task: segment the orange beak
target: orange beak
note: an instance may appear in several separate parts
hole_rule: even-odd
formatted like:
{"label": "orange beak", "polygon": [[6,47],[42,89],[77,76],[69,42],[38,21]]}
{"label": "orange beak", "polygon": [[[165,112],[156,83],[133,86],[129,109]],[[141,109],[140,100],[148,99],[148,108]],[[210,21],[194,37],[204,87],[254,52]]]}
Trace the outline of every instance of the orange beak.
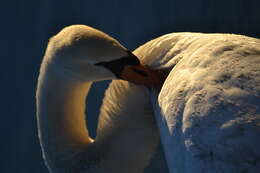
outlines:
{"label": "orange beak", "polygon": [[138,66],[125,66],[121,74],[121,78],[130,82],[152,88],[161,88],[165,79],[166,79],[167,75],[161,71],[157,70],[153,70],[149,68],[146,66],[140,65],[136,65]]}

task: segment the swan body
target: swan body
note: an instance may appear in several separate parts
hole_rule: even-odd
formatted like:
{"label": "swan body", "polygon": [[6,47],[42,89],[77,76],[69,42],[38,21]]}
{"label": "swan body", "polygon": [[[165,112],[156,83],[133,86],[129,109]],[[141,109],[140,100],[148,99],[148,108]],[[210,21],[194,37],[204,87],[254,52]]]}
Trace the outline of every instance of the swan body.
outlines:
{"label": "swan body", "polygon": [[143,85],[155,84],[152,76],[158,73],[142,66],[136,56],[130,52],[118,42],[104,33],[90,27],[82,25],[74,25],[65,28],[55,36],[51,38],[49,43],[41,66],[36,95],[37,105],[37,110],[38,132],[44,158],[50,172],[57,173],[80,173],[99,172],[128,173],[141,172],[147,164],[158,142],[159,138],[156,128],[151,105],[149,101],[148,89],[146,87],[134,85],[124,81],[119,80],[111,86],[106,92],[104,102],[101,110],[96,139],[91,139],[88,134],[88,130],[85,121],[85,100],[92,82],[109,79],[122,79],[127,80]]}
{"label": "swan body", "polygon": [[175,173],[194,173],[209,172],[213,173],[226,172],[232,173],[243,172],[259,172],[260,168],[260,123],[260,40],[240,35],[226,34],[177,33],[173,33],[158,38],[149,42],[137,49],[134,53],[143,61],[155,68],[168,68],[170,72],[160,92],[154,91],[151,97],[160,134],[170,172]]}
{"label": "swan body", "polygon": [[[37,115],[40,139],[44,157],[50,171],[59,173],[68,172],[123,172],[127,173],[141,172],[150,159],[159,138],[153,119],[153,108],[163,144],[170,172],[186,173],[193,172],[256,172],[259,168],[260,152],[258,148],[260,144],[259,119],[260,67],[260,40],[244,36],[227,34],[175,33],[162,36],[145,44],[134,51],[142,63],[156,69],[163,69],[170,72],[160,92],[153,90],[152,95],[147,88],[119,80],[113,80],[105,94],[101,109],[96,140],[89,138],[84,116],[85,108],[85,98],[92,82],[107,79],[115,79],[117,75],[113,70],[94,65],[106,62],[114,62],[122,57],[129,56],[128,51],[118,42],[101,32],[85,26],[72,26],[60,32],[49,43],[41,68],[37,92]],[[137,83],[146,79],[140,78]],[[137,65],[133,61],[131,65]],[[92,41],[96,42],[90,45]]]}

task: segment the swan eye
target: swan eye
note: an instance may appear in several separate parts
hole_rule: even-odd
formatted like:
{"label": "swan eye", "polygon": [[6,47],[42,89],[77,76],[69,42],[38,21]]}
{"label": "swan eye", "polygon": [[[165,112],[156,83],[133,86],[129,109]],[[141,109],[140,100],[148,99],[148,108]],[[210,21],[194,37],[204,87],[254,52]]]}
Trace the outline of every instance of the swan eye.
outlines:
{"label": "swan eye", "polygon": [[105,62],[106,61],[97,63],[94,65],[101,66],[102,66],[108,69],[115,74],[116,77],[119,78],[121,77],[121,74],[125,66],[132,66],[139,65],[140,63],[139,59],[133,54],[129,51],[127,51],[128,55],[119,59],[111,61]]}

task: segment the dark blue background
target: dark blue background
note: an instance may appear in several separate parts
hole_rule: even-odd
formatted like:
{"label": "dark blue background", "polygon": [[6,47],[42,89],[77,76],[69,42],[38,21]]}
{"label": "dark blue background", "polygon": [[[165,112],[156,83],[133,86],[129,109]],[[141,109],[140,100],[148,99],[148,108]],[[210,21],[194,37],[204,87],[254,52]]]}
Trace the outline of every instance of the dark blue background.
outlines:
{"label": "dark blue background", "polygon": [[[65,0],[61,1],[47,0],[20,0],[0,2],[0,24],[1,78],[1,104],[0,125],[1,131],[0,151],[1,155],[0,160],[0,173],[48,173],[42,160],[36,129],[35,104],[35,91],[39,66],[43,56],[49,37],[53,35],[65,26],[72,24],[86,24],[97,28],[116,38],[124,45],[131,50],[151,39],[166,33],[183,31],[206,32],[223,32],[243,34],[253,36],[259,38],[260,30],[260,0],[195,0],[133,0],[129,1],[117,0]],[[88,113],[93,115],[93,117],[97,115],[104,88],[107,83],[101,83],[92,90],[89,98],[91,103],[88,104]],[[145,172],[166,172],[165,162],[162,158],[162,152],[160,151],[149,167]],[[95,118],[88,120],[92,129],[91,133],[94,137]]]}

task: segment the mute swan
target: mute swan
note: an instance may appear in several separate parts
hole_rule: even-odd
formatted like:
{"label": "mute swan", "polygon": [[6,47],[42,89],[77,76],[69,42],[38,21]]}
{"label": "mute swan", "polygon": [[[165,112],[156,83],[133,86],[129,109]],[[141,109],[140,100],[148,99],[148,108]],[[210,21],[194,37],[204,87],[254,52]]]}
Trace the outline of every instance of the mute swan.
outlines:
{"label": "mute swan", "polygon": [[[259,66],[260,44],[259,39],[236,35],[226,34],[175,33],[162,36],[145,44],[134,51],[142,63],[154,68],[160,68],[172,70],[165,81],[160,93],[153,92],[151,99],[165,152],[168,165],[170,172],[187,173],[192,172],[256,172],[260,167],[259,162],[260,154],[259,111],[260,75]],[[159,139],[153,118],[153,111],[149,99],[151,95],[146,88],[123,81],[113,81],[106,92],[101,110],[97,133],[97,137],[94,141],[90,138],[84,121],[85,98],[92,81],[120,77],[138,84],[157,86],[161,78],[160,74],[143,67],[129,68],[122,71],[122,65],[137,65],[135,57],[116,41],[103,33],[88,27],[76,25],[66,28],[50,40],[40,71],[37,92],[37,114],[39,134],[44,157],[51,172],[121,172],[128,173],[141,172],[150,158]],[[119,58],[131,56],[130,61],[122,63]],[[115,64],[121,64],[119,69]]]}
{"label": "mute swan", "polygon": [[155,148],[159,138],[153,118],[153,114],[147,91],[144,87],[134,85],[127,82],[119,81],[108,89],[101,111],[101,116],[99,122],[96,139],[94,140],[89,137],[85,121],[85,99],[92,82],[102,80],[119,78],[143,85],[157,87],[161,81],[161,75],[159,72],[150,70],[144,66],[140,66],[137,57],[130,52],[114,39],[100,31],[84,25],[74,25],[65,28],[50,40],[41,66],[36,95],[37,103],[37,117],[39,137],[45,161],[50,171],[56,173],[76,173],[99,172],[127,173],[142,172]]}

